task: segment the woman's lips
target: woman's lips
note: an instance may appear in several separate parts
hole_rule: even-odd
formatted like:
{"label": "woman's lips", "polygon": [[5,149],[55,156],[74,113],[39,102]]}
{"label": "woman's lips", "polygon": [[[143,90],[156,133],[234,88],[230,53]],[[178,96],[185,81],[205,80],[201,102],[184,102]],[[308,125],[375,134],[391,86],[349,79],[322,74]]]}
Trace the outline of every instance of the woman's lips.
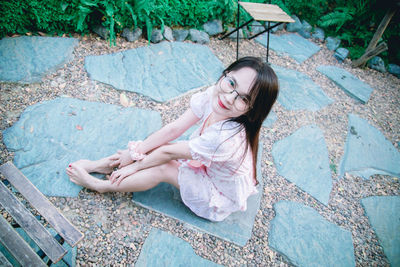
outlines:
{"label": "woman's lips", "polygon": [[219,106],[223,108],[224,109],[228,109],[221,101],[218,97],[218,102]]}

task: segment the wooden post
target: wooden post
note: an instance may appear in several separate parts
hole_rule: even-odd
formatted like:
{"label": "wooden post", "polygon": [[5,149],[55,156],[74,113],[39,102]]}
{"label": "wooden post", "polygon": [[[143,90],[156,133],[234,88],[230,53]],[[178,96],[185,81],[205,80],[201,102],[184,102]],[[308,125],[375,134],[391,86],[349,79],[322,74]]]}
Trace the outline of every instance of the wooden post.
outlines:
{"label": "wooden post", "polygon": [[375,48],[379,40],[383,34],[386,28],[396,11],[396,9],[392,9],[394,10],[388,10],[381,22],[370,43],[366,50],[366,52]]}
{"label": "wooden post", "polygon": [[[396,9],[392,9],[387,11],[379,26],[375,33],[366,50],[364,54],[358,59],[352,63],[353,68],[354,67],[364,67],[366,63],[371,57],[367,56],[367,54],[371,54],[372,50],[374,52],[372,57],[386,50],[387,50],[387,47],[385,43],[386,49],[382,50],[383,46],[382,48],[377,50],[375,49],[376,47],[378,42],[382,36],[385,30],[396,11]],[[379,53],[375,52],[380,51]]]}
{"label": "wooden post", "polygon": [[354,67],[359,67],[365,64],[368,60],[381,53],[387,50],[388,48],[386,43],[384,42],[383,42],[378,45],[378,46],[371,50],[366,51],[363,56],[362,56],[358,59],[352,62],[351,66]]}

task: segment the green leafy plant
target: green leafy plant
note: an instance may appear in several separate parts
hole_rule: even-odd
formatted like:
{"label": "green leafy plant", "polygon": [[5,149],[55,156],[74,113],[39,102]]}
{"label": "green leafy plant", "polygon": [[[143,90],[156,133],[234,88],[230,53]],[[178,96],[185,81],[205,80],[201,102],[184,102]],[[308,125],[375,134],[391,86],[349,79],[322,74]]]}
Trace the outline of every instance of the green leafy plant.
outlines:
{"label": "green leafy plant", "polygon": [[336,9],[336,10],[325,15],[319,20],[319,26],[323,27],[336,26],[336,27],[335,31],[338,32],[346,22],[348,22],[352,20],[355,13],[355,9],[354,8],[344,7],[340,7]]}
{"label": "green leafy plant", "polygon": [[[36,34],[40,32],[55,35],[74,33],[87,34],[92,26],[100,24],[109,29],[110,35],[110,45],[115,44],[116,36],[125,28],[145,28],[146,36],[150,38],[153,27],[160,27],[162,31],[165,25],[176,27],[194,27],[200,29],[202,24],[213,19],[219,19],[226,25],[236,26],[237,0],[2,0],[0,6],[0,38],[8,35],[29,33]],[[357,58],[364,52],[375,31],[388,8],[382,8],[382,1],[372,0],[271,0],[272,4],[279,5],[288,15],[297,14],[302,20],[306,20],[314,27],[323,27],[327,36],[338,36],[342,41],[342,45],[350,50],[350,57]],[[400,49],[397,44],[400,39],[400,12],[397,12],[381,38],[389,44],[389,51],[382,55],[387,55],[393,63],[400,64]],[[241,9],[240,18],[242,23],[250,19],[249,15]],[[269,0],[251,0],[251,2],[269,3]]]}
{"label": "green leafy plant", "polygon": [[[305,19],[314,27],[320,27],[324,29],[326,36],[336,36],[342,40],[342,46],[347,48],[350,52],[349,56],[353,59],[359,58],[363,54],[379,24],[388,9],[394,8],[392,1],[361,0],[282,0],[287,8],[291,11],[287,13],[297,14],[301,19]],[[382,39],[389,44],[389,52],[382,53],[381,56],[388,57],[394,63],[400,64],[400,47],[396,44],[400,39],[399,35],[400,29],[400,14],[397,12],[389,25],[386,29]]]}

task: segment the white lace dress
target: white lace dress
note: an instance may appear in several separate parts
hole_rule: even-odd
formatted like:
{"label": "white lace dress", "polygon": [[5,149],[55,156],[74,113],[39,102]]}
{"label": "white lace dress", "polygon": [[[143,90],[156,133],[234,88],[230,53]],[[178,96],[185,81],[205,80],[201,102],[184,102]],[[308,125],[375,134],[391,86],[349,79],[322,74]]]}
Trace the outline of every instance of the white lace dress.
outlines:
{"label": "white lace dress", "polygon": [[245,156],[246,138],[244,129],[240,131],[236,122],[222,121],[213,124],[203,130],[205,122],[212,110],[211,103],[211,98],[214,87],[210,87],[205,92],[201,92],[193,95],[190,102],[190,106],[195,115],[199,117],[201,125],[191,136],[189,142],[189,147],[194,161],[184,160],[180,166],[178,179],[181,197],[184,203],[196,214],[201,217],[214,221],[222,221],[232,213],[240,210],[243,211],[247,209],[247,198],[251,195],[257,193],[253,178],[252,156],[250,146],[248,149]]}

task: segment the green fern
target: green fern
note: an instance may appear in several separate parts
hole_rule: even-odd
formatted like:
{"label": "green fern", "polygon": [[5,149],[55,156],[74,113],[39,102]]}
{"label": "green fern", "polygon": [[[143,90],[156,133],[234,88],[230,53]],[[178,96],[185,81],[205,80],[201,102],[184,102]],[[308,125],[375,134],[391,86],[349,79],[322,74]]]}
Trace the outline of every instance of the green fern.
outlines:
{"label": "green fern", "polygon": [[127,1],[125,4],[130,13],[136,29],[137,26],[137,15],[134,13],[133,8]]}
{"label": "green fern", "polygon": [[322,27],[336,26],[336,30],[334,31],[338,32],[345,23],[353,19],[354,11],[355,10],[347,7],[340,7],[342,8],[338,8],[334,11],[320,18],[319,25]]}

